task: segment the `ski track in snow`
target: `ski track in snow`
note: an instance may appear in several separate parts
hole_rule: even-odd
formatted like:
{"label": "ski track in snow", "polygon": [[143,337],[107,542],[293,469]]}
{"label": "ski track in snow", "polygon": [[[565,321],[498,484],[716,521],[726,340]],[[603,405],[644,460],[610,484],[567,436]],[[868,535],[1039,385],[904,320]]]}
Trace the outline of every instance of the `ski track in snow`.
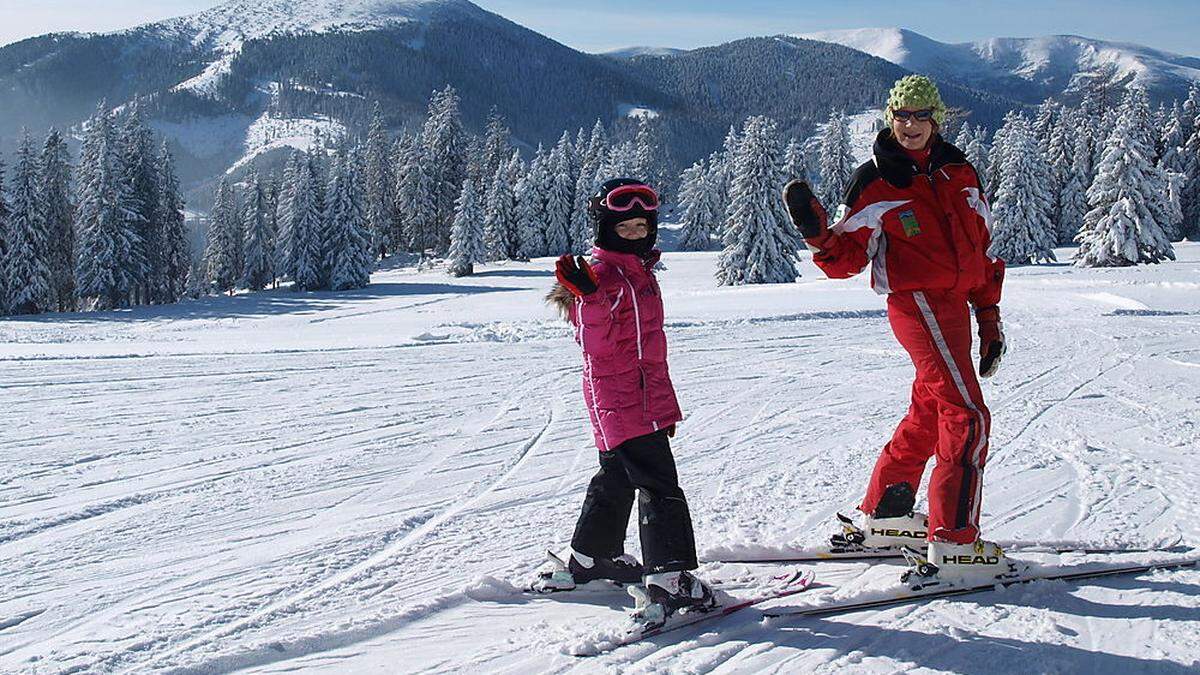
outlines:
{"label": "ski track in snow", "polygon": [[[438,271],[381,271],[367,291],[342,295],[269,293],[114,313],[0,321],[0,442],[6,450],[0,486],[0,672],[451,671],[803,672],[992,671],[1188,672],[1200,666],[1200,571],[1186,570],[1076,584],[1041,582],[996,593],[821,619],[763,620],[752,611],[585,660],[569,655],[608,635],[629,600],[621,591],[571,599],[525,596],[518,589],[550,548],[565,547],[596,458],[579,389],[579,349],[542,301],[553,260],[485,267],[475,278],[450,279]],[[1195,294],[1200,245],[1186,244],[1173,264],[1115,271],[1051,266],[1011,269],[1003,303],[1010,346],[999,375],[984,385],[995,426],[982,518],[988,535],[1003,541],[1108,545],[1196,545],[1200,539],[1195,453],[1200,444],[1200,299]],[[799,284],[737,289],[712,288],[713,254],[668,254],[663,274],[672,370],[687,417],[673,443],[702,551],[813,546],[827,535],[834,512],[852,512],[879,451],[905,410],[912,367],[891,337],[881,300],[861,280],[827,281],[805,260]],[[818,587],[780,605],[886,588],[900,567],[843,562],[818,565]],[[718,579],[746,573],[751,567],[706,563],[700,572]],[[1089,556],[1043,554],[1046,562],[1081,563]],[[628,550],[640,550],[632,527]]]}

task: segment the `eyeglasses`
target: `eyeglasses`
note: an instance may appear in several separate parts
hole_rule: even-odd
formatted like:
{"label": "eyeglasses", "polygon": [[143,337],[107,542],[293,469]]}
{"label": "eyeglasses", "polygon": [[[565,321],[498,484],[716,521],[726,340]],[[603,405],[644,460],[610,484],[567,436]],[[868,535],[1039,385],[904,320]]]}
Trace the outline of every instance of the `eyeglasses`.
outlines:
{"label": "eyeglasses", "polygon": [[892,110],[893,118],[903,121],[907,121],[911,119],[920,122],[926,122],[933,119],[934,109],[923,109],[914,111],[896,110]]}
{"label": "eyeglasses", "polygon": [[656,192],[649,186],[642,184],[626,185],[618,187],[609,192],[601,203],[605,207],[612,211],[623,212],[633,209],[635,204],[640,205],[643,210],[650,211],[656,211],[659,207],[659,198]]}

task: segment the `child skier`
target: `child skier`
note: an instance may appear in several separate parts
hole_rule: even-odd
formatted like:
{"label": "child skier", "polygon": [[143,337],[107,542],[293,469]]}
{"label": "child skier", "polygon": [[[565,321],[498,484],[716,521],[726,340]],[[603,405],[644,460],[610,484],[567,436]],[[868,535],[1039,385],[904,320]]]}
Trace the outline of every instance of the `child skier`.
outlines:
{"label": "child skier", "polygon": [[[698,566],[688,505],[680,487],[669,441],[682,417],[668,372],[662,300],[653,270],[662,253],[656,249],[658,200],[655,190],[639,180],[620,178],[606,181],[588,203],[596,234],[591,265],[581,257],[563,255],[556,264],[557,284],[548,297],[575,327],[575,337],[584,352],[583,395],[591,420],[600,467],[590,483],[569,550],[560,557],[566,568],[541,575],[534,587],[541,591],[565,590],[599,578],[633,585],[643,581],[650,601],[660,606],[662,618],[682,609],[708,609],[715,603],[711,589],[688,571]],[[636,490],[638,494],[640,537],[645,566],[624,553],[624,539]]]}
{"label": "child skier", "polygon": [[[871,263],[873,289],[888,296],[888,315],[893,331],[917,368],[910,408],[877,462],[860,509],[867,517],[861,527],[843,517],[843,530],[832,538],[835,549],[922,547],[928,542],[928,553],[905,577],[952,578],[971,573],[1006,574],[1010,567],[1000,548],[979,538],[980,503],[991,421],[972,363],[969,305],[974,308],[980,339],[979,376],[994,375],[1006,348],[999,313],[1004,263],[989,256],[991,215],[976,172],[962,152],[939,135],[947,111],[933,82],[919,75],[899,79],[890,93],[885,114],[889,126],[876,137],[873,160],[862,165],[852,177],[838,223],[829,229],[826,213],[806,184],[794,180],[785,187],[784,200],[791,216],[814,253],[813,260],[830,278],[849,278]],[[929,488],[930,515],[914,512],[915,496],[928,460],[937,456]]]}

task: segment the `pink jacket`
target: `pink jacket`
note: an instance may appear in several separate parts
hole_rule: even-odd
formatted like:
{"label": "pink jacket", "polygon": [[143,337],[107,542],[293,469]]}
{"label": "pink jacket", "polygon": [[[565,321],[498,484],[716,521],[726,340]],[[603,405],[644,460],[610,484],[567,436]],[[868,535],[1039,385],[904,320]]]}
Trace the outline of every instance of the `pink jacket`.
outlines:
{"label": "pink jacket", "polygon": [[599,282],[597,291],[576,301],[570,312],[571,323],[576,327],[576,340],[584,350],[583,394],[593,426],[595,441],[601,451],[611,450],[627,440],[667,428],[681,420],[682,416],[668,372],[666,339],[663,329],[663,304],[658,284],[651,270],[662,254],[656,250],[646,262],[632,254],[618,253],[597,248],[592,251],[593,267]]}

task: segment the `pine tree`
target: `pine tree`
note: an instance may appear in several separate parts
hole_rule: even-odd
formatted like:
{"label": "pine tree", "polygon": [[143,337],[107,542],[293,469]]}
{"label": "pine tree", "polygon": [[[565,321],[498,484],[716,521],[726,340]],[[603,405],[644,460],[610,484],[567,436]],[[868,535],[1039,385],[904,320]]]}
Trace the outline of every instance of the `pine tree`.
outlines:
{"label": "pine tree", "polygon": [[1056,245],[1069,245],[1073,238],[1074,232],[1067,232],[1062,223],[1063,200],[1065,195],[1065,188],[1073,167],[1074,141],[1074,130],[1077,125],[1075,116],[1070,111],[1059,109],[1054,124],[1049,130],[1050,136],[1043,145],[1047,164],[1047,188],[1052,201],[1050,216],[1051,222],[1056,226]]}
{"label": "pine tree", "polygon": [[54,303],[51,289],[48,232],[38,200],[38,175],[37,156],[30,138],[26,132],[21,140],[14,169],[3,262],[4,284],[8,291],[5,311],[16,314],[35,314],[53,309]]}
{"label": "pine tree", "polygon": [[1051,153],[1050,144],[1054,129],[1058,125],[1062,108],[1054,99],[1047,99],[1038,106],[1036,115],[1032,124],[1032,132],[1044,156],[1049,157]]}
{"label": "pine tree", "polygon": [[40,174],[38,180],[40,192],[38,200],[47,232],[51,290],[53,298],[53,308],[59,311],[72,311],[75,307],[75,235],[73,225],[75,207],[72,201],[70,157],[66,142],[57,130],[51,129],[44,143],[40,160]]}
{"label": "pine tree", "polygon": [[1046,189],[1048,169],[1041,150],[1028,119],[1018,113],[1007,122],[997,196],[993,210],[994,226],[989,254],[1013,265],[1055,260],[1053,249],[1056,242],[1055,231],[1049,217],[1054,199]]}
{"label": "pine tree", "polygon": [[391,161],[393,169],[392,202],[393,208],[392,221],[387,231],[386,244],[392,252],[409,251],[414,250],[414,238],[407,228],[409,221],[407,209],[413,202],[414,188],[414,178],[410,172],[415,170],[414,154],[416,150],[413,137],[402,131],[393,144],[391,154]]}
{"label": "pine tree", "polygon": [[241,276],[241,284],[250,290],[259,291],[271,285],[275,278],[273,242],[269,229],[267,196],[257,172],[252,172],[248,179],[242,202],[242,230],[244,234],[244,265]]}
{"label": "pine tree", "polygon": [[589,253],[595,242],[595,233],[591,217],[588,211],[589,200],[599,190],[599,186],[596,182],[594,167],[584,165],[581,169],[575,185],[575,201],[571,214],[570,228],[573,245],[573,252],[580,256]]}
{"label": "pine tree", "polygon": [[8,232],[8,200],[5,196],[5,168],[4,157],[0,157],[0,316],[8,312],[8,275],[4,273],[4,262],[8,255],[8,240],[12,236]]}
{"label": "pine tree", "polygon": [[628,141],[611,146],[604,161],[598,170],[603,176],[599,182],[602,183],[606,180],[619,177],[627,177],[636,178],[637,168],[637,146],[632,142]]}
{"label": "pine tree", "polygon": [[449,245],[450,230],[454,216],[454,206],[461,191],[461,186],[466,174],[466,139],[459,110],[459,98],[453,87],[448,86],[443,90],[434,94],[429,106],[429,114],[422,133],[421,142],[426,167],[428,171],[429,196],[432,200],[434,217],[431,230],[426,233],[424,246],[444,253]]}
{"label": "pine tree", "polygon": [[[501,250],[502,244],[488,240],[488,252],[485,253],[484,217],[477,190],[472,180],[464,181],[463,188],[456,206],[456,212],[447,266],[448,275],[459,277],[473,274],[475,264],[483,263],[494,254],[492,249]],[[497,170],[497,180],[504,175],[503,168]],[[489,228],[488,234],[492,236],[496,232]],[[493,191],[497,187],[493,181]]]}
{"label": "pine tree", "polygon": [[87,122],[79,169],[79,206],[76,212],[76,292],[88,308],[107,309],[128,306],[140,269],[135,257],[140,244],[137,231],[141,216],[137,209],[133,187],[119,140],[114,129],[111,115],[102,100],[95,115]]}
{"label": "pine tree", "polygon": [[[551,233],[547,225],[546,202],[550,187],[550,157],[540,144],[529,165],[528,171],[518,185],[516,194],[518,230],[533,236],[522,240],[523,257],[538,257],[548,255],[558,255],[568,250],[570,245],[565,230]],[[526,246],[537,242],[541,244],[536,254]],[[551,241],[551,236],[557,237]]]}
{"label": "pine tree", "polygon": [[969,162],[975,169],[980,179],[986,181],[984,177],[988,175],[990,163],[989,150],[987,143],[987,130],[981,126],[976,126],[968,143],[963,149]]}
{"label": "pine tree", "polygon": [[731,197],[731,216],[724,240],[725,247],[718,258],[717,281],[722,285],[793,282],[798,275],[796,268],[796,249],[798,237],[783,208],[778,192],[783,181],[782,163],[783,155],[775,123],[766,117],[751,117],[746,123],[735,166]]}
{"label": "pine tree", "polygon": [[1059,200],[1058,242],[1073,242],[1083,224],[1084,219],[1089,209],[1087,199],[1088,186],[1086,179],[1090,171],[1088,166],[1090,162],[1090,148],[1087,138],[1079,134],[1075,139],[1075,145],[1072,155],[1072,163],[1067,174],[1067,179]]}
{"label": "pine tree", "polygon": [[142,120],[139,100],[130,105],[120,131],[120,149],[123,174],[132,191],[132,208],[136,215],[132,226],[137,234],[137,243],[130,252],[128,264],[138,304],[144,304],[150,301],[152,295],[151,286],[154,282],[154,270],[162,268],[162,243],[160,238],[162,227],[157,209],[159,188],[157,184],[158,169],[155,163],[157,159],[157,146],[152,133]]}
{"label": "pine tree", "polygon": [[632,176],[656,188],[661,198],[665,199],[668,191],[665,155],[665,149],[660,139],[657,119],[648,115],[642,115],[638,121],[638,128],[635,139],[635,155]]}
{"label": "pine tree", "polygon": [[408,249],[422,253],[431,250],[436,251],[439,245],[437,198],[436,200],[434,169],[426,160],[425,151],[421,146],[414,144],[405,155],[406,162],[398,173],[399,182],[396,203],[402,224],[400,228],[408,239]]}
{"label": "pine tree", "polygon": [[322,206],[319,199],[321,178],[318,172],[317,161],[313,155],[298,154],[294,187],[291,191],[290,208],[285,212],[288,220],[284,226],[288,233],[287,254],[288,266],[286,272],[293,282],[293,291],[307,291],[321,289],[323,260],[322,239],[323,222]]}
{"label": "pine tree", "polygon": [[393,250],[390,245],[390,236],[395,217],[394,190],[395,178],[390,154],[391,148],[380,105],[378,101],[374,105],[372,119],[367,140],[365,170],[364,174],[367,224],[371,239],[373,255],[381,258],[386,256]]}
{"label": "pine tree", "polygon": [[222,177],[217,190],[207,232],[208,241],[205,255],[208,282],[219,292],[227,292],[232,293],[240,276],[239,262],[241,245],[241,231],[234,194],[227,178]]}
{"label": "pine tree", "polygon": [[[515,241],[519,235],[517,223],[517,207],[515,199],[515,187],[511,179],[512,161],[520,162],[519,152],[514,154],[510,162],[498,165],[483,201],[486,206],[475,203],[479,201],[475,186],[470,186],[471,195],[467,195],[467,188],[465,184],[456,216],[455,226],[457,232],[464,214],[480,216],[482,227],[481,241],[484,248],[483,257],[469,262],[498,261],[508,259],[529,259],[523,255],[519,241]],[[474,224],[467,224],[460,234],[460,238],[473,232]],[[472,253],[474,249],[459,246],[460,254]],[[470,202],[460,203],[469,196]]]}
{"label": "pine tree", "polygon": [[494,106],[490,111],[486,128],[482,151],[481,175],[489,181],[493,179],[500,167],[507,165],[513,151],[511,143],[511,133],[503,117]]}
{"label": "pine tree", "polygon": [[293,271],[293,259],[292,248],[293,238],[292,225],[295,216],[296,194],[302,155],[297,149],[290,154],[284,169],[276,210],[277,234],[275,251],[276,255],[275,267],[278,277],[291,279]]}
{"label": "pine tree", "polygon": [[721,214],[717,213],[711,200],[708,171],[702,161],[694,164],[682,174],[680,181],[680,207],[683,212],[683,220],[678,242],[678,249],[688,251],[705,251],[711,248],[713,231],[720,222]]}
{"label": "pine tree", "polygon": [[[546,245],[543,222],[540,212],[540,194],[533,185],[537,174],[532,166],[525,170],[518,153],[514,154],[509,166],[509,180],[512,185],[513,194],[514,242],[517,248],[515,259],[526,260],[546,255]],[[518,177],[513,181],[514,170]]]}
{"label": "pine tree", "polygon": [[363,288],[369,285],[372,265],[371,245],[361,190],[362,162],[361,151],[357,148],[347,150],[343,148],[331,167],[327,197],[325,264],[329,277],[329,287],[335,291]]}
{"label": "pine tree", "polygon": [[2,157],[0,157],[0,314],[6,313],[9,305],[9,289],[3,263],[7,257],[9,234],[9,223],[10,209],[5,194],[5,167]]}
{"label": "pine tree", "polygon": [[821,135],[819,155],[819,168],[821,176],[819,195],[822,202],[832,208],[842,203],[846,189],[855,169],[847,117],[843,111],[834,109]]}
{"label": "pine tree", "polygon": [[1013,128],[1022,124],[1028,125],[1028,120],[1015,109],[1005,115],[1003,124],[994,133],[988,158],[988,165],[985,175],[984,186],[989,202],[995,204],[1001,179],[1001,173],[1006,164],[1006,156],[1009,146],[1007,136]]}
{"label": "pine tree", "polygon": [[1180,198],[1183,221],[1182,228],[1184,236],[1191,241],[1200,241],[1200,124],[1197,124],[1186,144],[1184,152],[1183,190]]}
{"label": "pine tree", "polygon": [[1165,170],[1176,173],[1186,173],[1187,167],[1186,158],[1184,154],[1188,138],[1184,135],[1185,127],[1182,109],[1177,102],[1167,117],[1166,125],[1162,129],[1160,144],[1163,149],[1161,165]]}
{"label": "pine tree", "polygon": [[784,172],[787,180],[802,180],[806,182],[811,182],[807,158],[804,151],[803,145],[799,139],[792,138],[787,145],[784,156]]}
{"label": "pine tree", "polygon": [[1076,240],[1081,244],[1074,261],[1077,266],[1094,267],[1121,266],[1159,262],[1165,259],[1174,259],[1174,253],[1157,213],[1162,209],[1162,186],[1155,175],[1156,170],[1150,159],[1152,149],[1147,146],[1140,125],[1144,122],[1138,112],[1145,99],[1132,89],[1125,99],[1097,170],[1096,180],[1088,190],[1089,210]]}
{"label": "pine tree", "polygon": [[155,301],[162,303],[176,303],[185,296],[192,264],[191,245],[188,238],[184,209],[185,205],[179,191],[179,182],[175,172],[173,156],[164,140],[156,164],[159,172],[157,183],[159,189],[157,210],[162,228],[160,238],[162,250],[157,278]]}
{"label": "pine tree", "polygon": [[572,237],[571,215],[576,178],[572,175],[567,145],[561,140],[551,152],[547,161],[545,204],[545,229],[548,254],[555,256],[580,250],[587,251],[589,242],[574,241]]}

